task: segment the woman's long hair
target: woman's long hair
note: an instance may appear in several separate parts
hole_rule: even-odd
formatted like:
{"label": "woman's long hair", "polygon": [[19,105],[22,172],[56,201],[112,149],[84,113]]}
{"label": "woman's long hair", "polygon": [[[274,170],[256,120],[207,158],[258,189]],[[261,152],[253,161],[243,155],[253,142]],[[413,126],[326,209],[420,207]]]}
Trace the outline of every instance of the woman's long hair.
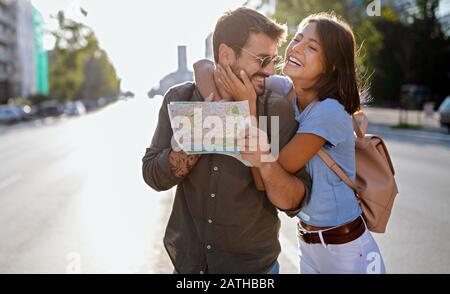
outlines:
{"label": "woman's long hair", "polygon": [[334,98],[340,102],[348,113],[352,114],[360,110],[361,104],[360,93],[365,93],[367,89],[362,89],[358,86],[360,81],[357,75],[356,62],[357,52],[355,38],[353,32],[348,23],[338,17],[333,13],[323,13],[315,14],[309,16],[300,23],[299,30],[310,23],[315,23],[325,58],[325,72],[318,81],[312,88],[318,92],[318,99],[323,100],[327,98]]}

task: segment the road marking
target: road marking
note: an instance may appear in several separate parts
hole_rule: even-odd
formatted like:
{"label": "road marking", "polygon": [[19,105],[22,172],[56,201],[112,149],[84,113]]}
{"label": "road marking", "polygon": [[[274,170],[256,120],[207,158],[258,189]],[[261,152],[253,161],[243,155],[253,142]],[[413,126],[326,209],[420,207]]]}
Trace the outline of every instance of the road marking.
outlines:
{"label": "road marking", "polygon": [[7,177],[7,178],[0,182],[0,190],[1,190],[12,184],[13,184],[18,181],[22,178],[22,175],[20,174],[15,174],[15,175]]}

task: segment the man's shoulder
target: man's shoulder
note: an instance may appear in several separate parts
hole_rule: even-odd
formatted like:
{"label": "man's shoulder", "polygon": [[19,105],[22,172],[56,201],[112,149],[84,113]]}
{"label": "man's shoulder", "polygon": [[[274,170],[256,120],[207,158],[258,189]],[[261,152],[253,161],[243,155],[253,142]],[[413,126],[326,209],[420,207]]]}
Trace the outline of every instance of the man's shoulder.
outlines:
{"label": "man's shoulder", "polygon": [[196,86],[194,82],[190,81],[191,82],[185,82],[181,84],[175,85],[168,89],[164,96],[165,102],[169,103],[173,101],[190,101],[193,95]]}
{"label": "man's shoulder", "polygon": [[283,97],[283,96],[277,93],[272,91],[267,99],[267,110],[270,115],[293,115],[293,109],[287,97]]}

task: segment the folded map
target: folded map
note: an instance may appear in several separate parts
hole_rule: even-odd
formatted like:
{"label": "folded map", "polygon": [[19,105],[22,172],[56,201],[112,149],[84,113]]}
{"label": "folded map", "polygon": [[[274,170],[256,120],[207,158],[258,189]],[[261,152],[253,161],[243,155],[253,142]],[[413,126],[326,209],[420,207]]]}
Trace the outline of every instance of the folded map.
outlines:
{"label": "folded map", "polygon": [[172,144],[178,145],[173,147],[177,147],[189,154],[222,154],[232,156],[247,165],[251,167],[250,163],[242,159],[237,144],[237,140],[243,136],[245,129],[249,124],[250,113],[248,101],[234,102],[181,102],[171,102],[168,106],[168,111],[172,129],[174,134]]}

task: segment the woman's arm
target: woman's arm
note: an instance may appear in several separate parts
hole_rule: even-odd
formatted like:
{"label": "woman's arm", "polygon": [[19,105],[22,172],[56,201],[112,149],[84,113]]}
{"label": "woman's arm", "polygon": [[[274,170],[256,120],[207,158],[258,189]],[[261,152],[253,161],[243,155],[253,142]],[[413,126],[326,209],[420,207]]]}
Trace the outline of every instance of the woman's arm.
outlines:
{"label": "woman's arm", "polygon": [[293,90],[293,84],[289,78],[285,76],[277,75],[272,75],[274,76],[267,77],[265,80],[265,84],[266,88],[275,92],[283,96],[283,97],[287,97],[289,93],[289,92]]}
{"label": "woman's arm", "polygon": [[[218,82],[235,100],[242,101],[249,100],[249,105],[250,115],[255,118],[257,117],[256,104],[257,97],[254,89],[246,73],[242,70],[240,73],[242,81],[234,74],[229,66],[224,70],[220,65],[217,66],[218,78]],[[265,191],[264,181],[261,176],[259,169],[253,166],[251,169],[252,174],[257,190],[261,191]],[[253,120],[257,125],[257,119]]]}
{"label": "woman's arm", "polygon": [[307,164],[307,162],[313,158],[327,141],[323,138],[314,134],[302,133],[300,134],[296,134],[280,152],[278,159],[279,164],[289,173],[295,173]]}
{"label": "woman's arm", "polygon": [[214,79],[214,71],[215,67],[212,61],[206,59],[202,59],[194,63],[193,67],[194,69],[194,74],[195,82],[200,93],[202,97],[208,97],[212,93],[214,93],[214,100],[220,100],[221,98]]}

